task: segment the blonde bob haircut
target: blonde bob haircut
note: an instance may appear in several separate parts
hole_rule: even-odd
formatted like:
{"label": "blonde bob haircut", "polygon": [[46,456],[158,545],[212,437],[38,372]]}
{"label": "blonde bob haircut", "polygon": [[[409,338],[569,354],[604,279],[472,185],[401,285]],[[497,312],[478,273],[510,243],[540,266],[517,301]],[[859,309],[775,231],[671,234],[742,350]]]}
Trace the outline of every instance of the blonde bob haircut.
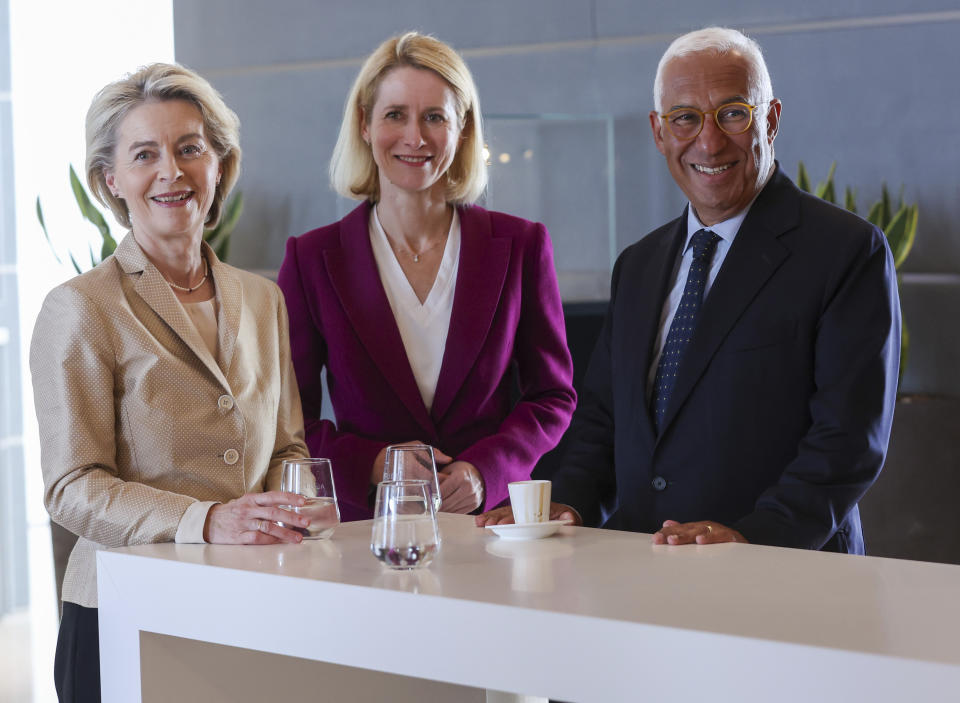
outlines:
{"label": "blonde bob haircut", "polygon": [[203,78],[191,70],[176,64],[154,63],[107,85],[96,94],[86,115],[86,158],[85,167],[87,184],[96,198],[110,209],[119,223],[129,229],[131,225],[128,208],[123,199],[113,195],[106,184],[106,172],[113,168],[119,125],[132,109],[152,101],[183,100],[196,106],[202,117],[206,136],[219,160],[221,175],[205,223],[205,227],[215,227],[222,213],[223,203],[240,175],[241,150],[239,144],[239,118],[227,107],[219,93]]}
{"label": "blonde bob haircut", "polygon": [[345,197],[376,202],[380,199],[379,174],[370,146],[361,137],[364,115],[371,115],[381,81],[394,68],[404,66],[433,71],[446,81],[454,93],[462,139],[447,174],[446,201],[456,204],[471,204],[479,198],[487,185],[487,171],[483,151],[482,121],[478,95],[473,79],[463,59],[448,45],[433,37],[415,32],[409,32],[384,41],[365,61],[347,97],[338,138],[330,164],[330,178],[333,189]]}

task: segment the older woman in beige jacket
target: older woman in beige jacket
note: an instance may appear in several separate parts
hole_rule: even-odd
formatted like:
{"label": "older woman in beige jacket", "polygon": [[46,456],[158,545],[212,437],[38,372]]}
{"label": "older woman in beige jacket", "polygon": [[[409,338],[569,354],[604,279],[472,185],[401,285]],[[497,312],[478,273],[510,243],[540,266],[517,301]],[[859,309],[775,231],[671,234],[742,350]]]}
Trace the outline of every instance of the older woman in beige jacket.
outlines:
{"label": "older woman in beige jacket", "polygon": [[213,88],[199,76],[176,65],[154,64],[105,87],[94,100],[87,117],[87,181],[92,191],[131,231],[99,266],[51,291],[43,305],[32,339],[31,365],[40,431],[46,505],[53,519],[80,537],[68,563],[63,588],[64,611],[57,648],[55,679],[61,701],[99,701],[99,664],[97,630],[96,552],[99,548],[164,541],[268,544],[301,541],[301,535],[275,523],[304,527],[310,521],[279,506],[302,505],[301,497],[277,491],[283,459],[306,456],[300,404],[290,357],[286,313],[282,295],[273,283],[220,262],[202,237],[204,227],[216,225],[224,202],[239,173],[238,121]]}

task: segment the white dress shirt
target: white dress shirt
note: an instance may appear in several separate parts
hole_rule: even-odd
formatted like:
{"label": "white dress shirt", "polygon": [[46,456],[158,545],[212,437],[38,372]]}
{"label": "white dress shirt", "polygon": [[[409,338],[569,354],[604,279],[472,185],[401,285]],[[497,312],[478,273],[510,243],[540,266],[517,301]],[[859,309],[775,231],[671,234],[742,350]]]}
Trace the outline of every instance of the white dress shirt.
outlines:
{"label": "white dress shirt", "polygon": [[374,207],[371,211],[369,230],[370,239],[379,274],[402,339],[405,351],[425,407],[431,409],[443,358],[452,310],[460,254],[460,227],[458,213],[454,211],[439,270],[426,300],[421,304],[394,254]]}
{"label": "white dress shirt", "polygon": [[699,220],[691,203],[688,208],[687,233],[682,255],[675,269],[672,285],[662,307],[659,329],[655,344],[651,366],[648,371],[647,398],[649,402],[654,384],[657,368],[670,327],[682,297],[693,256],[692,237],[701,228],[713,232],[720,237],[713,254],[703,295],[704,302],[737,234],[752,205],[752,200],[749,206],[733,217],[708,227],[703,225]]}

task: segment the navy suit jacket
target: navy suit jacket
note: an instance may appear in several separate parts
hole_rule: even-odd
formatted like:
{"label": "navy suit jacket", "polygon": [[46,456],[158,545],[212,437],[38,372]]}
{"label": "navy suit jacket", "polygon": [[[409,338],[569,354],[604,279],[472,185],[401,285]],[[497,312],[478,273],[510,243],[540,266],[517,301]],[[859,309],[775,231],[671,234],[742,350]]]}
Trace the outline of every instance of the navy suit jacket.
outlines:
{"label": "navy suit jacket", "polygon": [[589,525],[654,533],[666,518],[680,521],[713,520],[739,530],[750,543],[864,553],[857,503],[880,472],[888,442],[896,396],[900,341],[900,313],[894,264],[883,233],[868,222],[797,189],[778,168],[751,208],[701,308],[698,326],[684,356],[660,435],[655,432],[646,386],[663,304],[686,232],[686,213],[624,250],[614,268],[608,313],[584,380],[584,391],[572,424],[569,450],[554,480],[554,500],[574,506]]}

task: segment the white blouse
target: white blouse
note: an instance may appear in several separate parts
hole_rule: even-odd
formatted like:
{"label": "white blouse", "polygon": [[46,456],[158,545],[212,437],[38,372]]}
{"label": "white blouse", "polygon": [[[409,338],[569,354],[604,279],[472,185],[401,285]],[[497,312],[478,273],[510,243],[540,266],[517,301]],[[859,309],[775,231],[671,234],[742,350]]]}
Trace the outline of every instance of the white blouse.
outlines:
{"label": "white blouse", "polygon": [[439,270],[426,300],[421,304],[391,247],[374,207],[370,210],[369,235],[380,278],[400,333],[404,348],[423,401],[427,409],[431,409],[441,367],[451,316],[459,262],[460,242],[460,229],[458,213],[454,211]]}

